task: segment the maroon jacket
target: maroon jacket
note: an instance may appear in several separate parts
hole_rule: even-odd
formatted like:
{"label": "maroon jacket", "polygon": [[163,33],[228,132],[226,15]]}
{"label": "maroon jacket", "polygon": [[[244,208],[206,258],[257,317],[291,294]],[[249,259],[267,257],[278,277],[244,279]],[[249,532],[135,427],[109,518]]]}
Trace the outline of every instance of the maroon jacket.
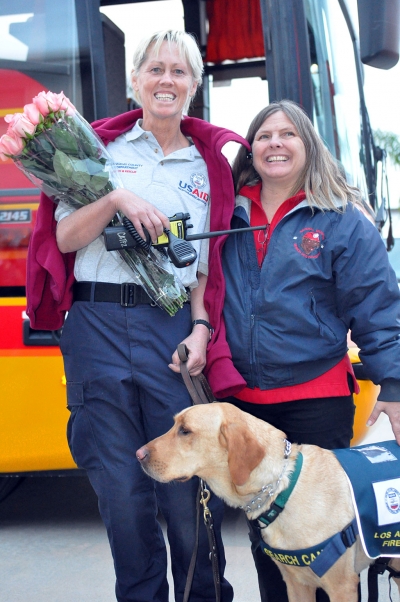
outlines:
{"label": "maroon jacket", "polygon": [[[30,240],[27,263],[27,311],[32,327],[36,329],[53,330],[61,328],[66,314],[72,304],[72,287],[74,280],[73,272],[75,253],[62,254],[58,249],[55,236],[56,224],[54,217],[55,203],[42,193],[38,211],[36,225]],[[228,162],[221,152],[222,147],[231,140],[249,146],[246,140],[229,130],[217,127],[200,119],[185,117],[180,125],[182,133],[190,137],[206,163],[210,182],[211,203],[210,230],[229,229],[235,203],[234,186],[230,167]],[[225,327],[222,316],[225,292],[225,285],[221,261],[221,253],[226,236],[210,238],[209,274],[205,297],[205,306],[215,331],[208,348],[206,374],[216,397],[225,397],[241,390],[246,384],[244,380],[233,366],[231,355],[225,336]],[[123,133],[129,131],[142,115],[142,109],[137,109],[112,118],[101,119],[91,125],[106,145]]]}

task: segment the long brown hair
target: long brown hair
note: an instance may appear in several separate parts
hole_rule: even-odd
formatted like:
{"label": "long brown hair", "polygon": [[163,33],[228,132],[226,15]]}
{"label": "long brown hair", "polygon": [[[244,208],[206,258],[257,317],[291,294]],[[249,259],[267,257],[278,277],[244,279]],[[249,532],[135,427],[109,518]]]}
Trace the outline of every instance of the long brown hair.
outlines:
{"label": "long brown hair", "polygon": [[[289,100],[282,100],[272,103],[258,113],[250,124],[246,138],[252,146],[256,134],[267,118],[278,111],[282,111],[294,125],[305,147],[306,155],[305,165],[290,194],[294,195],[301,190],[305,191],[308,203],[321,209],[332,209],[341,212],[348,202],[361,205],[361,195],[359,190],[346,182],[343,169],[325,146],[307,115],[299,105]],[[232,169],[237,194],[244,185],[253,185],[261,179],[254,167],[250,156],[246,148],[242,146],[239,151],[234,161]]]}

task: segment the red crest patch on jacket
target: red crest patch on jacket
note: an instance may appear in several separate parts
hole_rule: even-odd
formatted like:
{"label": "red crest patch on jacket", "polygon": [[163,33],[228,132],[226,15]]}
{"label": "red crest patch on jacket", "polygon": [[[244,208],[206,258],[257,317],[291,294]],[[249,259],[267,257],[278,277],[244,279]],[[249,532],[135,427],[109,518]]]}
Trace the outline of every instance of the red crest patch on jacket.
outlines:
{"label": "red crest patch on jacket", "polygon": [[305,257],[315,259],[319,257],[323,246],[323,242],[325,237],[323,232],[319,230],[314,230],[311,228],[305,228],[300,231],[300,236],[294,239],[300,239],[300,242],[295,242],[294,247],[299,253]]}

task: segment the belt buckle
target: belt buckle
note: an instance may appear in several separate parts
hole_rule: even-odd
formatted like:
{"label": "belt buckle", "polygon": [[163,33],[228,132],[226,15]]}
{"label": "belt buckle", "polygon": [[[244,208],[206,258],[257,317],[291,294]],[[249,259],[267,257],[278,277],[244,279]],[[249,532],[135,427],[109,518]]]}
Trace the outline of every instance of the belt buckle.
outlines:
{"label": "belt buckle", "polygon": [[137,286],[132,283],[122,283],[121,286],[121,298],[120,302],[121,306],[126,307],[135,307],[137,304]]}

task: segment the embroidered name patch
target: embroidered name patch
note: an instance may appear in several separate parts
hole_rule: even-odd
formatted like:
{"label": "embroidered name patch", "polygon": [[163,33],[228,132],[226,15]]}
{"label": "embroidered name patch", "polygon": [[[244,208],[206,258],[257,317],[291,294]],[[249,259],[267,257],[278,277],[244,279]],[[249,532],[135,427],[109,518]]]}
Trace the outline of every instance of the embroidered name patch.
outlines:
{"label": "embroidered name patch", "polygon": [[143,166],[142,164],[124,163],[117,162],[116,165],[118,172],[123,173],[130,173],[134,174],[137,173],[138,169]]}

